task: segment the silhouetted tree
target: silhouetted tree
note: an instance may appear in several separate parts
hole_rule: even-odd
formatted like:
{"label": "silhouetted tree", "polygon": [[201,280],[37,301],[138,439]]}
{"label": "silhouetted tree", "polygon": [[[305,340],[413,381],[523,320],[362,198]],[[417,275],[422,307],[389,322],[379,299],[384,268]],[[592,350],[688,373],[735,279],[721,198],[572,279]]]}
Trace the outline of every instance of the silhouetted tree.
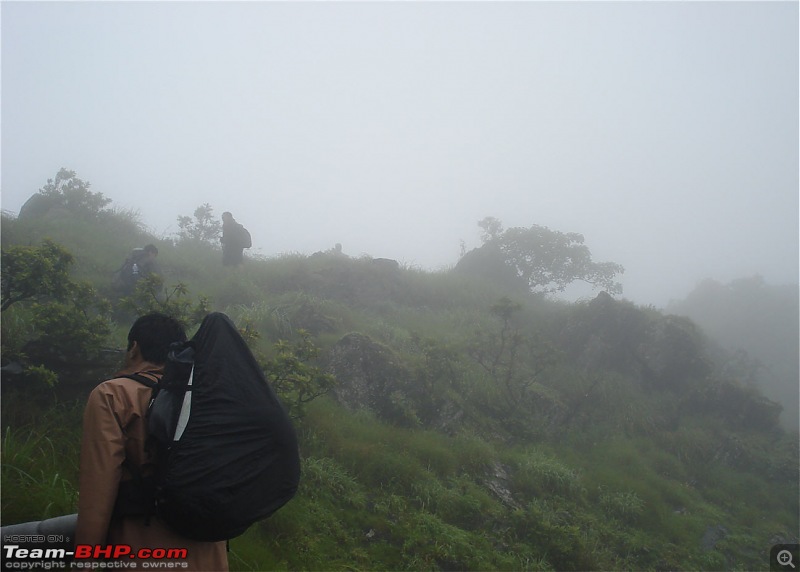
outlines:
{"label": "silhouetted tree", "polygon": [[621,294],[622,285],[614,281],[615,276],[624,272],[622,265],[610,262],[594,262],[581,234],[554,231],[542,226],[534,225],[528,228],[518,227],[503,230],[502,223],[493,217],[486,217],[477,224],[484,230],[482,237],[484,244],[482,248],[498,256],[529,286],[532,292],[551,293],[565,290],[568,285],[576,281],[583,281],[614,294]]}
{"label": "silhouetted tree", "polygon": [[507,405],[511,410],[515,410],[524,404],[531,386],[537,382],[544,371],[556,363],[556,355],[554,349],[540,338],[522,331],[518,318],[523,306],[504,297],[490,308],[491,314],[501,322],[498,331],[479,330],[467,349],[468,353],[502,389]]}

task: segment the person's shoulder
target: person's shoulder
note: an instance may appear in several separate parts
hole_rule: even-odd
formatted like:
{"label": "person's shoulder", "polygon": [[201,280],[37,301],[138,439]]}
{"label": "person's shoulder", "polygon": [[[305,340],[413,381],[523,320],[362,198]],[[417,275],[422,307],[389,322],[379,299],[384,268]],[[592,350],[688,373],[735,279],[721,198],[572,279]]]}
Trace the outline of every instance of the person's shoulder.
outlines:
{"label": "person's shoulder", "polygon": [[[95,387],[93,391],[106,392],[104,393],[115,392],[121,390],[128,390],[139,387],[146,387],[146,385],[141,382],[128,376],[131,375],[142,375],[141,371],[140,373],[132,374],[117,373],[112,377],[101,382]],[[158,377],[151,374],[142,376],[154,381],[158,382]]]}
{"label": "person's shoulder", "polygon": [[90,392],[87,401],[87,408],[104,407],[108,405],[115,409],[118,404],[130,401],[127,395],[130,395],[132,388],[128,387],[128,382],[135,383],[131,380],[127,380],[119,377],[115,377],[103,381],[97,384]]}
{"label": "person's shoulder", "polygon": [[124,388],[126,388],[136,384],[136,382],[124,376],[116,375],[114,377],[104,380],[97,384],[92,391],[92,393],[115,393]]}

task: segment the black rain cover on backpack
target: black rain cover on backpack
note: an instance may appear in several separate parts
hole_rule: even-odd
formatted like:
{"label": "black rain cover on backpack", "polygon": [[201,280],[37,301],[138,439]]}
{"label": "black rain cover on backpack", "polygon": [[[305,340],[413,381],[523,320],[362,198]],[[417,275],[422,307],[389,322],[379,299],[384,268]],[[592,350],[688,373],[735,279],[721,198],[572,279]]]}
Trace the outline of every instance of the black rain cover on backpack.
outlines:
{"label": "black rain cover on backpack", "polygon": [[230,319],[220,312],[207,315],[191,342],[174,345],[165,368],[159,391],[150,411],[149,432],[158,444],[156,509],[159,516],[176,531],[190,538],[206,541],[226,540],[240,535],[253,523],[269,516],[293,497],[299,484],[300,464],[296,435],[286,411],[269,385],[251,352]]}

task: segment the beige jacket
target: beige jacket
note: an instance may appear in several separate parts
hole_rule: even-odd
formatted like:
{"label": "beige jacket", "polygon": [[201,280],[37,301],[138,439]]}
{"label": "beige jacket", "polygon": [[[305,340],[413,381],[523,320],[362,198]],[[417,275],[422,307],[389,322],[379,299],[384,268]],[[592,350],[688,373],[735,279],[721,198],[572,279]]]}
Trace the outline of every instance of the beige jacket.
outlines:
{"label": "beige jacket", "polygon": [[[132,478],[121,464],[127,458],[146,474],[152,471],[153,461],[145,450],[146,428],[145,414],[151,395],[151,388],[131,379],[115,378],[99,384],[90,394],[84,413],[80,460],[80,493],[78,505],[78,517],[75,540],[77,544],[101,545],[120,544],[130,545],[134,554],[141,548],[186,548],[188,559],[174,562],[188,562],[188,568],[179,567],[180,570],[223,572],[228,570],[226,543],[193,541],[179,536],[156,517],[151,517],[148,524],[143,517],[128,517],[111,519],[120,480]],[[144,374],[157,381],[163,370],[154,364],[139,364],[136,373]],[[140,565],[146,561],[125,557],[127,569],[136,562]],[[117,375],[136,372],[124,371]]]}

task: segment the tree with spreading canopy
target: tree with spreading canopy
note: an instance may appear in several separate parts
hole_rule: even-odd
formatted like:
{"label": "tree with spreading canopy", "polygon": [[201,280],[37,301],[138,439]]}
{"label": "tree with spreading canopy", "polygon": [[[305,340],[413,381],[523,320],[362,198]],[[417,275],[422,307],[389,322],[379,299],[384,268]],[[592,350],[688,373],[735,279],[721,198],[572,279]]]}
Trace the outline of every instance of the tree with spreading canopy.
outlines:
{"label": "tree with spreading canopy", "polygon": [[501,222],[493,217],[487,217],[477,223],[483,231],[482,236],[483,246],[463,256],[458,266],[467,267],[477,271],[489,271],[497,274],[500,266],[515,281],[525,285],[531,292],[542,293],[562,292],[573,282],[582,281],[613,294],[622,294],[622,285],[614,280],[616,276],[624,272],[622,265],[610,262],[594,262],[581,234],[555,231],[543,226],[533,225],[529,228],[519,227],[504,229]]}

